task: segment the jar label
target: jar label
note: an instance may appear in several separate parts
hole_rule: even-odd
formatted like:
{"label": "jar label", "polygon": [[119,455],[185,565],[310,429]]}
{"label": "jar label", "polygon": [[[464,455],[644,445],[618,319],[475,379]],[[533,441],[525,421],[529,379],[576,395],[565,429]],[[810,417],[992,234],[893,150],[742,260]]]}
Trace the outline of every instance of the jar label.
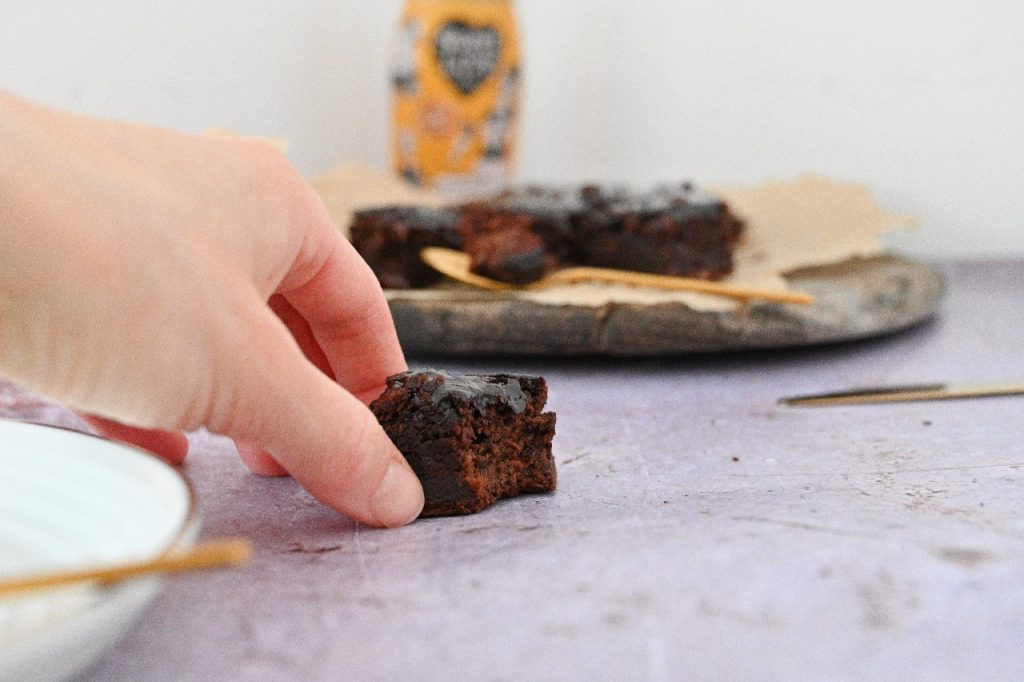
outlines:
{"label": "jar label", "polygon": [[395,170],[408,179],[453,196],[491,193],[503,187],[510,179],[514,157],[520,81],[519,53],[512,2],[469,0],[408,0],[395,50],[392,77],[394,95],[392,147]]}

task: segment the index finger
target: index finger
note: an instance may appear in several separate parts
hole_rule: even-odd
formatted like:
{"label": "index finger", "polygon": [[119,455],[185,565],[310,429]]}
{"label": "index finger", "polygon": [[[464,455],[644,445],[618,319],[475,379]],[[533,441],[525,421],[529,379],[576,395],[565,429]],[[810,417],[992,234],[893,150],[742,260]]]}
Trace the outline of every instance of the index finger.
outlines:
{"label": "index finger", "polygon": [[388,305],[376,276],[351,245],[326,218],[325,224],[314,229],[289,274],[277,290],[306,321],[314,338],[324,353],[338,383],[367,403],[378,396],[383,389],[385,377],[407,369]]}

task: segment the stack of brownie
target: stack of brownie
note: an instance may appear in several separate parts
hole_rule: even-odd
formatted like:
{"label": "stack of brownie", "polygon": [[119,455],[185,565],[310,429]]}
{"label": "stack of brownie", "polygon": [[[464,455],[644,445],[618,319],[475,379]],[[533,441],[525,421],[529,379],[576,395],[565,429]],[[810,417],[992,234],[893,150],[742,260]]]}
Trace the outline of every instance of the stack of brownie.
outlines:
{"label": "stack of brownie", "polygon": [[448,208],[384,208],[357,212],[350,230],[353,245],[372,267],[385,288],[415,288],[433,285],[440,277],[421,262],[417,253],[427,245],[463,250],[470,255],[472,272],[516,285],[532,282],[556,269],[577,264],[671,275],[718,279],[732,272],[732,250],[743,231],[743,224],[722,200],[701,192],[688,183],[673,186],[662,186],[642,193],[590,185],[574,189],[530,186],[512,190],[494,199]]}

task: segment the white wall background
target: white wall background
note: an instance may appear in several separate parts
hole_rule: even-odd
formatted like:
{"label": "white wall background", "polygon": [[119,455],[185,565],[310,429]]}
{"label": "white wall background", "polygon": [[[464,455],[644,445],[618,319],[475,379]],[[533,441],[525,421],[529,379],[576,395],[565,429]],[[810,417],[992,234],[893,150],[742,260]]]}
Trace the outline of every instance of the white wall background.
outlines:
{"label": "white wall background", "polygon": [[[920,215],[922,229],[894,240],[897,249],[923,256],[1024,256],[1024,0],[523,0],[518,3],[525,50],[526,90],[520,170],[522,179],[650,181],[693,177],[703,184],[755,182],[813,171],[870,184],[887,207]],[[292,160],[309,176],[347,159],[386,166],[389,101],[386,78],[390,39],[402,0],[0,0],[0,87],[59,107],[196,131],[214,125],[290,139]]]}

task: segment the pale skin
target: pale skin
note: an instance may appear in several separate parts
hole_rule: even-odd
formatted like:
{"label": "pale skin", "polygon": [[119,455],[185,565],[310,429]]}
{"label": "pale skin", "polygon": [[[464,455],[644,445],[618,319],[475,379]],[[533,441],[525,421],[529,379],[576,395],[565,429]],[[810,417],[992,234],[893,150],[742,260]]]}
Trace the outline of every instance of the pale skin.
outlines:
{"label": "pale skin", "polygon": [[375,277],[332,223],[322,202],[281,154],[265,143],[246,139],[195,135],[80,116],[44,108],[0,92],[0,376],[79,411],[101,435],[138,445],[177,465],[185,460],[189,446],[184,432],[202,427],[234,439],[245,465],[260,475],[291,475],[321,502],[358,521],[376,526],[397,526],[413,521],[423,506],[423,493],[418,480],[366,407],[381,392],[385,376],[407,368],[385,300]]}

